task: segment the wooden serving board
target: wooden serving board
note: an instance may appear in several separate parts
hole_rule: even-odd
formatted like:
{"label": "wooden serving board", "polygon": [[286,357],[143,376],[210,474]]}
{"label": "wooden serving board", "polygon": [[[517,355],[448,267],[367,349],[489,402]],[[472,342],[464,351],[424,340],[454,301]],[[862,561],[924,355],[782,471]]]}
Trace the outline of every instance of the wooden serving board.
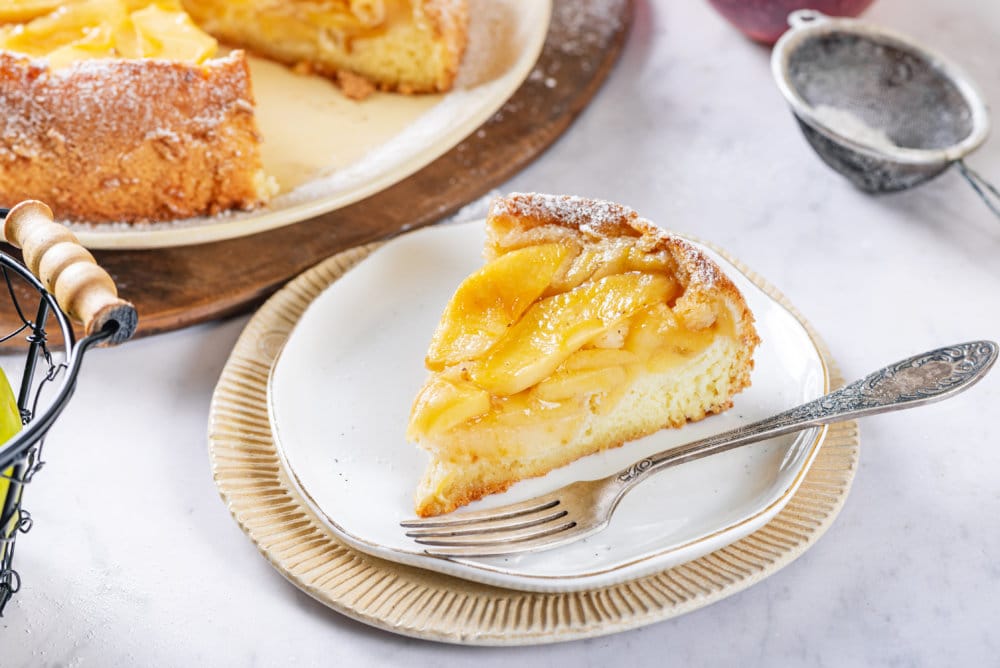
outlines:
{"label": "wooden serving board", "polygon": [[[632,18],[633,0],[555,0],[550,28],[536,69],[500,111],[459,145],[412,176],[365,200],[296,224],[242,238],[192,246],[144,250],[94,251],[95,258],[115,279],[121,295],[136,305],[139,315],[138,336],[152,335],[251,310],[292,278],[333,254],[410,229],[435,223],[509,179],[555,141],[586,106],[610,72],[622,48]],[[0,332],[21,323],[8,300],[0,300]],[[22,340],[9,342],[8,347],[24,347]]]}

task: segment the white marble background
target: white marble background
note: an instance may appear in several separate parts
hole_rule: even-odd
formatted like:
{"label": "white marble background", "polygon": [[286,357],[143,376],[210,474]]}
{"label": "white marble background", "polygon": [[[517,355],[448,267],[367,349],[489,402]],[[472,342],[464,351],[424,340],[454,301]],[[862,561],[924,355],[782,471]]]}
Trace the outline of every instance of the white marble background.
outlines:
{"label": "white marble background", "polygon": [[[867,419],[862,426],[862,462],[845,508],[828,534],[798,561],[756,587],[687,616],[618,635],[559,645],[512,649],[463,648],[401,638],[340,617],[297,591],[262,559],[220,502],[206,462],[206,422],[211,391],[245,318],[134,342],[117,351],[99,351],[88,357],[76,397],[50,436],[47,468],[28,492],[37,527],[18,546],[17,563],[26,583],[0,623],[0,666],[342,665],[483,666],[602,666],[626,661],[631,665],[852,666],[997,666],[1000,645],[1000,451],[995,418],[1000,397],[1000,371],[958,399],[915,411]],[[620,200],[659,222],[726,247],[784,291],[823,335],[849,378],[915,351],[974,338],[1000,338],[1000,222],[993,219],[955,172],[909,193],[874,199],[858,192],[822,164],[801,138],[770,79],[767,51],[746,41],[700,0],[641,1],[636,25],[619,66],[591,106],[553,149],[503,188],[584,194]],[[910,34],[957,60],[977,79],[989,102],[1000,109],[1000,4],[986,0],[879,0],[867,18]],[[1000,181],[1000,143],[997,137],[970,159],[973,165]]]}

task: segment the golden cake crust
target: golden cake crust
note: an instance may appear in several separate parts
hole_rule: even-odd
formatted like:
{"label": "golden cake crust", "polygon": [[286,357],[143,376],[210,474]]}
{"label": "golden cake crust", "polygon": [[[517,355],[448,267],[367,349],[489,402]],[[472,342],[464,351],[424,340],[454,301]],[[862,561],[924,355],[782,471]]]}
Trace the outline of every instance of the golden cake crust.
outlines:
{"label": "golden cake crust", "polygon": [[14,202],[33,197],[47,202],[59,218],[94,221],[126,221],[175,219],[213,213],[232,208],[250,208],[265,201],[269,193],[261,164],[248,64],[242,51],[198,65],[160,60],[106,59],[83,61],[52,71],[44,61],[0,51],[0,166],[0,201]]}
{"label": "golden cake crust", "polygon": [[[468,8],[466,0],[424,0],[424,11],[433,25],[439,40],[445,45],[444,66],[435,87],[436,92],[442,92],[452,89],[467,43]],[[400,90],[404,93],[418,91]]]}

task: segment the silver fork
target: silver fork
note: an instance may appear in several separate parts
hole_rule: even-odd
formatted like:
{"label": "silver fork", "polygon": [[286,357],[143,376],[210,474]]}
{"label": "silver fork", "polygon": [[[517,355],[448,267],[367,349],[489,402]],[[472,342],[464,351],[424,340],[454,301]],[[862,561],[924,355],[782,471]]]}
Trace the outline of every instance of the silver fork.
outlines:
{"label": "silver fork", "polygon": [[983,377],[998,358],[998,345],[990,341],[976,341],[930,351],[888,366],[824,396],[763,420],[649,456],[614,474],[602,479],[576,482],[555,491],[527,501],[491,509],[448,516],[408,520],[401,523],[409,537],[425,547],[426,554],[443,557],[473,557],[496,556],[554,548],[583,538],[606,528],[621,498],[635,486],[659,471],[690,461],[810,427],[912,407],[945,399],[967,389]]}

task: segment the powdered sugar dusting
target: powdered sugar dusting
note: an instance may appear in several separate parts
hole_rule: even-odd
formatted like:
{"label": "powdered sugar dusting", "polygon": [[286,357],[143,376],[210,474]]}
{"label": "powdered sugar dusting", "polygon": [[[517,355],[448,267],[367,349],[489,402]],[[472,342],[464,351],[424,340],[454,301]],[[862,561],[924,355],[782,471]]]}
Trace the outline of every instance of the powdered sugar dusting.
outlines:
{"label": "powdered sugar dusting", "polygon": [[512,193],[509,197],[497,199],[491,208],[490,214],[496,216],[509,216],[519,218],[531,218],[543,224],[556,224],[573,227],[592,236],[605,236],[616,228],[623,232],[632,229],[630,223],[638,218],[638,214],[628,207],[608,201],[597,200],[574,196],[565,196],[531,193]]}
{"label": "powdered sugar dusting", "polygon": [[611,38],[621,30],[628,0],[577,0],[569,2],[556,2],[554,6],[553,26],[559,28],[550,43],[565,54],[576,56],[584,56],[602,48]]}
{"label": "powdered sugar dusting", "polygon": [[839,134],[869,147],[888,153],[894,153],[899,147],[886,133],[883,129],[873,127],[860,117],[849,110],[826,105],[819,105],[814,108],[814,112],[817,119]]}
{"label": "powdered sugar dusting", "polygon": [[455,89],[465,89],[486,83],[503,75],[516,61],[518,57],[516,46],[524,41],[524,36],[515,34],[520,27],[514,13],[516,9],[508,2],[500,2],[496,0],[468,0],[468,9],[470,18],[467,29],[467,44],[455,82]]}
{"label": "powdered sugar dusting", "polygon": [[51,71],[46,62],[0,51],[0,151],[0,197],[11,202],[36,196],[67,216],[118,219],[179,217],[210,209],[254,205],[259,199],[253,179],[260,164],[244,150],[255,140],[251,117],[238,102],[249,96],[249,81],[244,61],[237,57],[218,59],[203,68],[164,60],[94,59]]}
{"label": "powdered sugar dusting", "polygon": [[594,239],[610,237],[633,237],[644,252],[652,253],[666,251],[675,259],[679,270],[686,274],[688,287],[703,290],[713,289],[722,276],[718,266],[691,244],[642,217],[631,208],[612,202],[581,197],[532,193],[514,193],[494,200],[490,208],[490,215],[530,221],[537,225],[556,225],[576,229]]}
{"label": "powdered sugar dusting", "polygon": [[[171,133],[169,120],[162,115],[174,109],[155,103],[156,97],[165,91],[153,87],[181,85],[181,80],[166,80],[170,72],[176,71],[182,78],[188,74],[169,61],[143,60],[144,66],[159,63],[166,72],[160,74],[160,81],[149,77],[144,80],[132,72],[139,72],[139,63],[114,59],[98,59],[81,61],[70,67],[50,71],[45,61],[5,55],[4,71],[21,73],[26,81],[39,82],[43,85],[8,87],[3,88],[2,106],[7,109],[24,107],[29,113],[5,114],[0,154],[10,146],[36,141],[42,128],[51,128],[56,117],[60,120],[59,125],[84,125],[99,138],[106,135],[120,135],[135,128],[149,128],[148,134]],[[230,90],[215,88],[197,116],[190,120],[204,132],[211,132],[221,124],[229,114],[229,108],[239,98]],[[129,114],[106,112],[107,105],[129,110]],[[30,104],[19,104],[15,97],[33,95]],[[235,89],[247,88],[247,82],[244,78],[233,82]],[[72,95],[67,95],[66,86],[72,78]],[[233,69],[233,77],[243,74],[239,69]],[[126,78],[129,85],[121,85]]]}

